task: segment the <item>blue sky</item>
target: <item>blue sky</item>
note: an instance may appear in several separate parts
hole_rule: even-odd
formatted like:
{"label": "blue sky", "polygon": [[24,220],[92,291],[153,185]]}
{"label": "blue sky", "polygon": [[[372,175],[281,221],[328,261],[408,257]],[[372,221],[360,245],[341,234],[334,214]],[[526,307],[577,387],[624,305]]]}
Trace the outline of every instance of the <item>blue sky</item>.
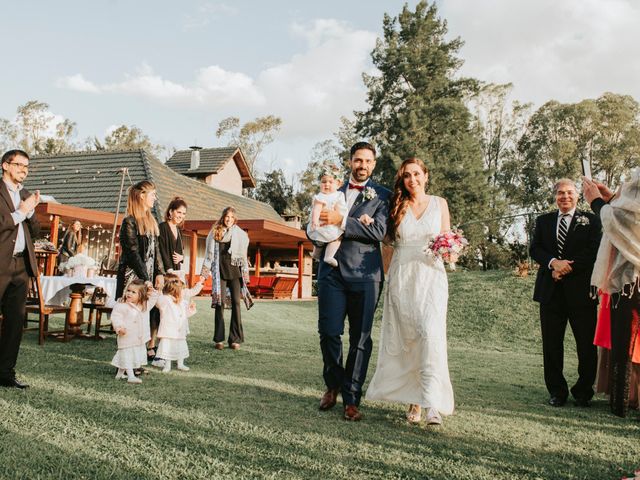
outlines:
{"label": "blue sky", "polygon": [[[282,166],[291,177],[305,166],[314,143],[331,137],[338,126],[340,116],[365,107],[365,91],[360,77],[363,71],[373,72],[369,54],[381,32],[383,13],[397,14],[405,2],[392,0],[300,2],[292,1],[137,0],[83,1],[29,1],[4,3],[2,10],[4,41],[0,45],[3,73],[0,77],[0,117],[12,119],[18,106],[32,99],[48,102],[53,114],[78,122],[78,141],[90,136],[103,136],[113,125],[137,125],[156,142],[182,150],[195,142],[205,147],[219,145],[214,133],[220,119],[236,114],[244,122],[261,115],[276,114],[285,120],[281,134],[258,162],[261,170]],[[544,0],[534,1],[488,0],[439,0],[440,15],[447,19],[451,35],[459,35],[467,42],[461,53],[466,63],[461,72],[486,81],[515,83],[514,97],[540,105],[547,100],[574,101],[612,91],[640,97],[640,65],[636,60],[639,41],[640,7],[630,0]]]}

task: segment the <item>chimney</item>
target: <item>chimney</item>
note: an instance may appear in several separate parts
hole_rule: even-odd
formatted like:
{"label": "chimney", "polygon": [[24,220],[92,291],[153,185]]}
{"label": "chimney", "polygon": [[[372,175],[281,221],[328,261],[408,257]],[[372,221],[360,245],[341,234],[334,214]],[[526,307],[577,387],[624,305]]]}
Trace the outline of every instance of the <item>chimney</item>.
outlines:
{"label": "chimney", "polygon": [[192,150],[191,155],[190,170],[196,170],[200,165],[200,151],[203,147],[195,146],[191,146],[190,149]]}

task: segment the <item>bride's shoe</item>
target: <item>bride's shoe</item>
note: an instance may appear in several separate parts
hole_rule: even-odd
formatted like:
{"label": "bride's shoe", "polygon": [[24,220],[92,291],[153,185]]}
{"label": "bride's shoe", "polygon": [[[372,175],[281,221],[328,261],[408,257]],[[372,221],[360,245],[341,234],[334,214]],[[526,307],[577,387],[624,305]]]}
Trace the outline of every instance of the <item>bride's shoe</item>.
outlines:
{"label": "bride's shoe", "polygon": [[411,404],[408,411],[406,415],[407,421],[412,424],[416,424],[420,423],[421,419],[421,409],[420,405],[417,405]]}
{"label": "bride's shoe", "polygon": [[426,416],[426,423],[429,425],[438,425],[442,424],[442,418],[439,413],[435,408],[432,407],[428,409]]}

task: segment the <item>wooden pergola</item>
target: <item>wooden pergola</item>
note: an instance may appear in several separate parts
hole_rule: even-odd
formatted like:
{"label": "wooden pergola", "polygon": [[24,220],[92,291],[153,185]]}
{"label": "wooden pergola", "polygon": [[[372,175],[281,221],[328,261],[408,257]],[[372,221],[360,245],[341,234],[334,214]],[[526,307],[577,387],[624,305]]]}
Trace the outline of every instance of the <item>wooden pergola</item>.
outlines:
{"label": "wooden pergola", "polygon": [[[306,236],[304,231],[286,224],[270,220],[239,220],[237,225],[248,233],[251,245],[255,246],[255,276],[260,277],[261,250],[270,248],[281,249],[297,249],[298,257],[298,298],[302,298],[302,287],[304,256],[304,250],[310,251],[313,246]],[[68,224],[77,219],[83,223],[113,225],[116,217],[114,213],[100,211],[56,203],[41,203],[35,208],[38,219],[42,225],[49,225],[50,232],[49,239],[54,245],[58,245],[58,232],[61,220]],[[183,232],[190,236],[189,277],[191,282],[195,281],[197,257],[197,236],[206,237],[215,221],[211,220],[186,220]],[[53,275],[56,263],[52,261],[47,264],[45,275]],[[120,214],[118,218],[118,227],[124,215]]]}
{"label": "wooden pergola", "polygon": [[[40,204],[36,207],[36,216],[41,225],[49,225],[49,241],[57,247],[59,239],[58,234],[61,219],[65,223],[69,224],[75,220],[79,220],[83,223],[94,224],[103,224],[113,226],[115,219],[115,213],[106,212],[56,203],[45,202]],[[55,261],[50,261],[46,263],[45,275],[53,275],[55,270]],[[118,225],[120,225],[122,220],[123,215],[119,215]]]}

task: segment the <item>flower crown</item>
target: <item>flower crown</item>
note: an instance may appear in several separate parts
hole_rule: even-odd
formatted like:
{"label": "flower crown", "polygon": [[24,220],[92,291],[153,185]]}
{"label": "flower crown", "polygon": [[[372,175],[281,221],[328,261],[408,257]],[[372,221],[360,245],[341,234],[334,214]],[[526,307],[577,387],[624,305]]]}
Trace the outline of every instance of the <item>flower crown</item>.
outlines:
{"label": "flower crown", "polygon": [[323,166],[323,167],[320,174],[320,178],[324,177],[325,176],[330,176],[336,178],[340,178],[342,175],[342,170],[341,168],[337,166],[332,164],[330,164]]}

